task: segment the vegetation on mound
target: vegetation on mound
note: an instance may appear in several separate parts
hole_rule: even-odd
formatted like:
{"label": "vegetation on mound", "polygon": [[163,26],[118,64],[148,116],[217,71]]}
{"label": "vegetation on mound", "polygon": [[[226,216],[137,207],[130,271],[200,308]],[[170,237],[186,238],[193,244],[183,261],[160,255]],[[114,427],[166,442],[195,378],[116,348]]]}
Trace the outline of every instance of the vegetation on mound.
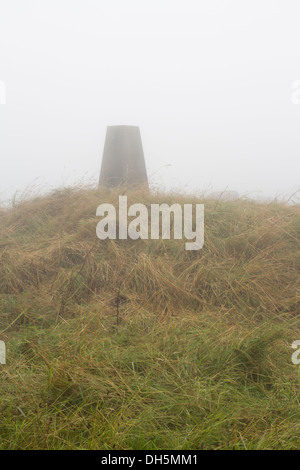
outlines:
{"label": "vegetation on mound", "polygon": [[184,240],[99,241],[96,236],[96,209],[103,201],[118,205],[118,193],[74,188],[21,202],[0,212],[0,339],[7,344],[7,366],[0,366],[1,395],[0,400],[0,449],[299,449],[300,429],[299,387],[298,367],[291,363],[291,343],[300,338],[300,246],[300,207],[277,203],[261,204],[245,200],[227,202],[198,199],[192,196],[131,191],[128,195],[129,203],[205,203],[205,245],[201,251],[186,252]]}

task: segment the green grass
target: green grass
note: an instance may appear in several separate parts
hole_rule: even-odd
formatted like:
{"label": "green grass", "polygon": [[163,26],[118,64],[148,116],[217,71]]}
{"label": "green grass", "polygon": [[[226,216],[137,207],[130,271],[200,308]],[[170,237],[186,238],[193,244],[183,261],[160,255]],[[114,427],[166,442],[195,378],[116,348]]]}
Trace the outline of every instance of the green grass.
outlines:
{"label": "green grass", "polygon": [[0,366],[1,395],[0,400],[0,449],[298,449],[300,435],[299,370],[291,361],[291,343],[300,338],[300,246],[300,208],[277,203],[261,204],[245,200],[227,202],[204,200],[181,194],[156,194],[139,191],[128,193],[129,201],[147,204],[158,202],[205,203],[205,245],[202,251],[185,252],[184,241],[99,241],[96,236],[96,207],[103,202],[118,203],[118,193],[79,189],[54,191],[49,195],[18,203],[0,213],[0,338],[7,344],[7,366]]}

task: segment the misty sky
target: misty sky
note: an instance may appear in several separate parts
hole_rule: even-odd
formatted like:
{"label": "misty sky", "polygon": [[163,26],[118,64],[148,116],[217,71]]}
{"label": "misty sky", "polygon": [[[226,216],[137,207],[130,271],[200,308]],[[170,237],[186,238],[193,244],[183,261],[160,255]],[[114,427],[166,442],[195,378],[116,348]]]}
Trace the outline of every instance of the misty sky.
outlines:
{"label": "misty sky", "polygon": [[106,125],[125,124],[140,126],[150,180],[167,188],[178,188],[186,190],[236,190],[243,194],[267,196],[288,195],[299,187],[300,161],[300,106],[292,103],[292,83],[300,79],[300,2],[295,0],[32,0],[0,0],[0,79],[6,83],[6,105],[0,105],[0,200],[32,184],[44,188],[72,184],[81,179],[96,181],[99,176]]}

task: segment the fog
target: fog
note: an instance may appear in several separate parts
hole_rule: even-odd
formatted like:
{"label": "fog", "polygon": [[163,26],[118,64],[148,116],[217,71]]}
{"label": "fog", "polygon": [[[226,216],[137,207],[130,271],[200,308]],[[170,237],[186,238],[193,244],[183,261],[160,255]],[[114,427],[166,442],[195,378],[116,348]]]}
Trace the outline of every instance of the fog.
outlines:
{"label": "fog", "polygon": [[140,126],[149,178],[154,185],[191,191],[233,190],[256,197],[288,197],[299,187],[300,161],[300,100],[293,98],[300,75],[300,2],[291,0],[204,0],[0,0],[0,79],[6,85],[6,104],[0,104],[0,200],[6,199],[32,185],[43,189],[72,184],[80,180],[94,182],[98,180],[107,125],[124,124]]}

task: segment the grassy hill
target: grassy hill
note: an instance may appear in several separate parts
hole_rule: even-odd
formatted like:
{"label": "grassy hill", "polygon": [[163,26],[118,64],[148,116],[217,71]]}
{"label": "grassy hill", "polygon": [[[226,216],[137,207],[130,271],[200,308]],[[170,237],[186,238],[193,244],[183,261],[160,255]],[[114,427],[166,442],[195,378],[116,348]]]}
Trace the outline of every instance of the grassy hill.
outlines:
{"label": "grassy hill", "polygon": [[0,449],[299,449],[300,428],[299,369],[291,362],[291,343],[300,338],[300,208],[277,203],[263,204],[242,200],[227,202],[197,199],[179,194],[151,194],[131,191],[128,202],[205,203],[205,246],[201,251],[186,252],[183,240],[99,241],[96,236],[96,209],[103,201],[118,205],[118,194],[85,189],[71,189],[17,203],[0,212],[0,337],[7,344],[7,365],[0,366]]}

